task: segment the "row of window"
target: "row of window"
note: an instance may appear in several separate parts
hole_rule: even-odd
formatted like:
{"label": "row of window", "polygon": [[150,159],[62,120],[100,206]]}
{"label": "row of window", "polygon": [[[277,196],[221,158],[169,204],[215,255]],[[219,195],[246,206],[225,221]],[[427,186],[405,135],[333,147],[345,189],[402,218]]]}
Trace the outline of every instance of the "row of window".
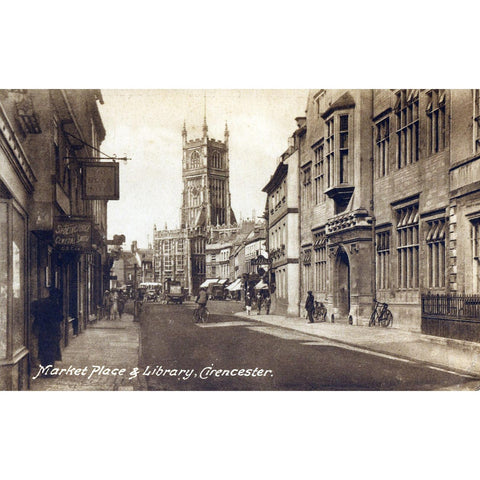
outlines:
{"label": "row of window", "polygon": [[274,228],[270,229],[270,250],[282,249],[282,245],[285,246],[286,244],[287,233],[286,228],[286,223],[280,224],[280,223]]}
{"label": "row of window", "polygon": [[286,200],[287,187],[286,184],[286,178],[270,197],[270,213],[273,215],[276,209],[280,207]]}
{"label": "row of window", "polygon": [[[390,117],[384,118],[375,124],[375,148],[376,174],[380,177],[389,174],[389,166],[391,134],[394,133],[396,140],[396,162],[397,168],[402,168],[419,160],[419,94],[418,90],[402,90],[397,93],[396,102],[394,108],[394,117],[395,123],[394,132],[391,132]],[[442,89],[434,89],[426,93],[428,99],[425,113],[427,126],[426,135],[427,155],[435,154],[445,149],[446,145],[446,91]]]}
{"label": "row of window", "polygon": [[[419,285],[419,218],[418,205],[413,205],[400,209],[397,213],[396,235],[397,239],[397,286],[401,289],[417,289]],[[445,257],[446,253],[445,244],[446,219],[442,218],[426,222],[426,230],[425,241],[427,248],[426,269],[427,273],[426,286],[430,288],[445,288]],[[391,288],[391,231],[387,230],[376,233],[377,271],[377,286],[379,290]]]}
{"label": "row of window", "polygon": [[[305,290],[314,290],[318,292],[327,292],[327,257],[326,238],[325,233],[315,235],[314,239],[313,250],[309,248],[303,251],[303,284]],[[312,261],[314,265],[313,276],[313,285],[311,280],[312,278],[311,273]]]}
{"label": "row of window", "polygon": [[[396,167],[400,169],[419,160],[419,90],[406,89],[397,91],[392,115],[381,119],[374,125],[375,171],[377,178],[389,174],[390,163],[391,144],[395,146]],[[335,185],[347,184],[351,179],[349,160],[350,136],[350,117],[347,113],[333,116],[325,122],[326,131],[325,138],[314,150],[314,161],[313,170],[314,180],[313,197],[310,192],[312,173],[309,166],[303,168],[303,206],[309,208],[312,200],[317,204],[323,203],[326,199],[324,192]],[[427,92],[427,104],[425,110],[427,156],[442,152],[447,146],[446,105],[446,89],[433,89]],[[480,153],[480,90],[473,90],[474,120],[474,153]]]}
{"label": "row of window", "polygon": [[173,255],[169,256],[164,256],[163,259],[163,269],[167,271],[172,271],[174,270],[179,271],[183,271],[185,267],[184,266],[184,256],[178,255],[176,256]]}
{"label": "row of window", "polygon": [[[190,156],[189,160],[187,163],[187,168],[190,169],[200,168],[202,165],[201,156],[198,151],[193,151]],[[211,168],[223,169],[224,167],[223,156],[219,151],[214,151],[211,156],[210,163]]]}
{"label": "row of window", "polygon": [[[397,240],[396,252],[397,256],[397,287],[401,289],[419,289],[419,218],[418,205],[411,205],[397,211],[397,222],[395,229]],[[426,252],[426,269],[427,273],[426,286],[430,288],[445,288],[445,282],[446,250],[445,246],[446,230],[446,220],[442,218],[426,222],[425,244],[427,248]],[[326,292],[328,275],[327,266],[327,250],[325,233],[315,235],[315,241],[313,245],[313,256],[311,250],[304,250],[303,255],[303,278],[305,286],[319,292]],[[376,233],[376,272],[377,289],[384,290],[392,287],[391,266],[391,230],[385,230]],[[480,256],[480,220],[476,223],[472,223],[472,245],[474,256]],[[312,261],[314,265],[313,278],[313,285],[310,284],[310,270]]]}
{"label": "row of window", "polygon": [[[314,178],[314,199],[316,205],[325,201],[325,196],[324,192],[335,185],[345,184],[349,182],[349,114],[334,116],[326,122],[326,137],[324,142],[314,149],[314,164],[313,168]],[[310,167],[304,170],[304,197],[303,202],[304,206],[310,206],[311,195],[309,194],[311,179]]]}
{"label": "row of window", "polygon": [[163,250],[162,253],[164,255],[178,254],[181,255],[184,253],[184,240],[182,239],[167,239],[162,242],[160,249]]}

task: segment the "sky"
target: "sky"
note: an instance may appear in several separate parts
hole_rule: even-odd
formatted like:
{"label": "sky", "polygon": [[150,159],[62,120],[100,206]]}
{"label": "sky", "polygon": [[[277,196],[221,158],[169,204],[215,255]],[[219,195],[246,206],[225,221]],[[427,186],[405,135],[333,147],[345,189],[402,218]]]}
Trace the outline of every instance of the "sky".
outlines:
{"label": "sky", "polygon": [[238,219],[262,215],[266,197],[262,190],[275,170],[278,158],[288,148],[288,139],[297,128],[295,118],[305,115],[308,90],[110,90],[102,90],[104,102],[99,108],[106,131],[106,137],[100,148],[106,154],[130,158],[127,162],[120,162],[120,201],[108,201],[108,238],[112,238],[114,234],[125,234],[127,247],[136,239],[139,247],[146,248],[152,240],[153,224],[160,228],[179,228],[182,186],[182,129],[185,121],[188,140],[201,137],[205,102],[209,137],[224,141],[225,121],[230,131],[230,187],[233,209]]}

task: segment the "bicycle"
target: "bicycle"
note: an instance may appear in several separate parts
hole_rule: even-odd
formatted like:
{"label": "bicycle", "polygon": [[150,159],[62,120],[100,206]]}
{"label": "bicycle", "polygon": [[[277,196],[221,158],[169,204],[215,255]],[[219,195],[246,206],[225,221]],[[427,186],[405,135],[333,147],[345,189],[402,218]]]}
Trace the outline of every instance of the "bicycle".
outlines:
{"label": "bicycle", "polygon": [[391,312],[388,308],[388,304],[380,302],[374,300],[374,308],[371,315],[369,323],[369,327],[379,325],[383,327],[388,327],[392,325],[393,321],[393,316]]}
{"label": "bicycle", "polygon": [[195,323],[204,323],[208,322],[209,318],[209,312],[206,306],[199,306],[193,310],[193,318]]}
{"label": "bicycle", "polygon": [[327,309],[323,303],[324,302],[321,302],[315,301],[315,308],[313,316],[315,322],[316,321],[324,322],[326,321],[327,313]]}

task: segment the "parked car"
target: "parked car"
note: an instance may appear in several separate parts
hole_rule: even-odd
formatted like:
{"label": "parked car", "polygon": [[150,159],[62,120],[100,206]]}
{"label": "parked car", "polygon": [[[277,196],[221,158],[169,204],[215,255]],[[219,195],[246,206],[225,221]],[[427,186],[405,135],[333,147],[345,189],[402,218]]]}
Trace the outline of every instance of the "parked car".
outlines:
{"label": "parked car", "polygon": [[166,303],[169,304],[169,302],[182,304],[186,297],[184,289],[179,281],[165,281],[165,295]]}

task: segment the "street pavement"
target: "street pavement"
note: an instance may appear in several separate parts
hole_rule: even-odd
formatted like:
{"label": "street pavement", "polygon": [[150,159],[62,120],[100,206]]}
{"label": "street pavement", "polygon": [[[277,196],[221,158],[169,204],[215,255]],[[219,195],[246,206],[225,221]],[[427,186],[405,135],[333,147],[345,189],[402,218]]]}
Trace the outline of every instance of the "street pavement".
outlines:
{"label": "street pavement", "polygon": [[[294,319],[271,315],[246,315],[242,310],[242,305],[234,302],[209,302],[210,318],[208,324],[194,324],[192,320],[193,305],[147,305],[141,320],[141,368],[147,372],[147,383],[149,390],[474,390],[478,388],[480,377],[476,374],[449,364],[443,366],[440,361],[448,357],[446,345],[427,355],[426,351],[431,350],[432,342],[427,342],[417,334],[391,329],[374,329],[333,324],[306,324],[305,319]],[[250,369],[252,376],[239,376],[239,371],[245,372]],[[255,368],[263,373],[253,376]]]}
{"label": "street pavement", "polygon": [[[130,372],[138,366],[139,340],[139,323],[133,321],[133,316],[125,312],[119,321],[102,320],[89,325],[86,330],[70,340],[69,345],[62,351],[62,360],[55,363],[57,371],[53,371],[54,375],[47,377],[39,376],[31,381],[31,391],[131,391],[146,390],[146,386],[143,376],[136,376],[130,379]],[[31,377],[37,376],[38,370],[33,369]],[[62,368],[67,371],[61,372]],[[121,373],[122,368],[126,370]]]}
{"label": "street pavement", "polygon": [[475,377],[480,381],[480,343],[450,339],[392,328],[356,326],[346,324],[323,322],[308,323],[305,318],[261,314],[257,316],[256,312],[249,316],[242,311],[235,314],[241,318],[250,318],[254,320],[309,334],[336,342],[341,345],[363,349],[371,353],[387,355],[397,358],[414,362],[427,364],[434,367]]}
{"label": "street pavement", "polygon": [[[84,390],[109,391],[170,390],[480,390],[480,344],[429,336],[393,328],[365,327],[326,323],[307,324],[305,319],[263,314],[247,316],[240,302],[208,302],[211,314],[209,324],[194,324],[192,318],[193,304],[175,305],[146,304],[139,322],[134,322],[132,316],[125,313],[119,321],[102,320],[91,325],[78,336],[72,339],[62,354],[63,360],[56,363],[56,375],[31,379],[31,391],[79,391]],[[227,371],[237,373],[243,369],[245,375],[226,376]],[[129,376],[135,368],[138,375]],[[39,373],[33,369],[32,378]],[[250,368],[251,375],[245,376]]]}

